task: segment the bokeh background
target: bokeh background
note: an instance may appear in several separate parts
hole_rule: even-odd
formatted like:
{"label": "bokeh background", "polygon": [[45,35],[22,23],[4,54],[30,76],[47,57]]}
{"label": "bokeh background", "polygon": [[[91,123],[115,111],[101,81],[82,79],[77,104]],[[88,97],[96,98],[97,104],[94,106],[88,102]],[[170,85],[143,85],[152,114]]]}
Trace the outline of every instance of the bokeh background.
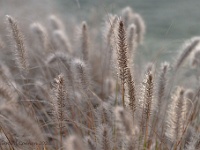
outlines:
{"label": "bokeh background", "polygon": [[1,19],[0,26],[1,34],[3,35],[5,28],[5,15],[9,14],[17,18],[21,25],[24,30],[28,28],[30,23],[37,21],[42,22],[46,22],[47,15],[54,14],[60,16],[65,24],[67,31],[71,34],[73,30],[74,24],[79,23],[86,20],[91,28],[95,30],[101,31],[105,15],[109,13],[118,13],[123,7],[129,6],[133,8],[133,10],[141,14],[146,22],[147,30],[145,39],[140,55],[143,55],[148,62],[155,59],[160,60],[166,60],[173,58],[169,56],[172,56],[176,54],[179,49],[179,46],[187,39],[193,36],[200,35],[200,0],[0,0],[0,15]]}
{"label": "bokeh background", "polygon": [[173,55],[186,38],[187,39],[191,37],[200,35],[200,0],[79,0],[80,8],[76,5],[77,0],[60,0],[59,3],[61,6],[61,12],[67,14],[73,15],[76,14],[76,17],[87,20],[91,24],[95,26],[101,25],[102,19],[105,14],[110,12],[115,13],[124,7],[129,6],[133,8],[133,10],[141,14],[145,20],[147,28],[147,32],[143,49],[143,54],[149,59],[154,59],[157,55],[158,50],[163,52],[159,56],[160,59],[170,59],[169,56]]}

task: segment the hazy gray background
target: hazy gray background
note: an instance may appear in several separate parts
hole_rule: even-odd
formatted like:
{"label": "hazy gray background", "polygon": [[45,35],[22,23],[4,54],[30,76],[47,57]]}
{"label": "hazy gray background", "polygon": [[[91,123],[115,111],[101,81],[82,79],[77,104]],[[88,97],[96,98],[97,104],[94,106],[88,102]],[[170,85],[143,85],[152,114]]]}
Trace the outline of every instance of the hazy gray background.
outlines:
{"label": "hazy gray background", "polygon": [[102,18],[106,13],[111,12],[115,13],[124,7],[129,6],[133,8],[133,10],[141,14],[146,22],[147,28],[147,32],[143,49],[143,53],[151,59],[154,59],[158,50],[163,49],[162,55],[158,57],[165,58],[172,54],[176,53],[176,49],[178,49],[180,44],[186,39],[191,38],[189,37],[200,35],[200,0],[79,0],[80,8],[78,6],[75,0],[58,0],[60,7],[60,12],[67,15],[71,15],[75,17],[79,18],[83,20],[87,20],[90,24],[95,26],[102,25]]}
{"label": "hazy gray background", "polygon": [[30,22],[39,21],[45,22],[48,15],[52,14],[56,14],[60,16],[64,21],[69,32],[71,31],[71,25],[74,23],[79,23],[84,20],[88,21],[88,25],[92,28],[98,29],[100,32],[103,25],[103,17],[108,13],[118,13],[123,7],[129,6],[133,8],[133,10],[141,14],[146,22],[147,29],[147,33],[145,39],[144,46],[141,47],[141,55],[145,55],[147,59],[152,60],[157,56],[158,51],[162,50],[159,56],[159,59],[170,59],[172,54],[176,54],[177,50],[184,40],[189,38],[193,36],[200,35],[200,0],[79,0],[80,8],[78,5],[76,0],[0,0],[0,15],[2,22],[0,25],[0,29],[6,29],[2,25],[4,22],[4,15],[9,14],[17,17],[20,22],[23,22],[22,25],[25,29]]}

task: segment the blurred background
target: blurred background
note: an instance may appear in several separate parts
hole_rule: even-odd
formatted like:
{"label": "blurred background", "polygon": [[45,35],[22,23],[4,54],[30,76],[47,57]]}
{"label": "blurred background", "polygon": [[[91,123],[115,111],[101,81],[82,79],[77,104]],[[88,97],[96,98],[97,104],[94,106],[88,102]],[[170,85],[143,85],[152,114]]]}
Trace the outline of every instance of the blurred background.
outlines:
{"label": "blurred background", "polygon": [[[157,59],[161,60],[166,59],[171,59],[171,55],[175,54],[179,48],[180,45],[187,39],[193,36],[200,35],[200,0],[0,0],[0,15],[1,19],[0,28],[2,32],[0,34],[4,34],[5,28],[5,15],[9,14],[17,18],[21,25],[23,29],[28,28],[30,23],[37,21],[41,22],[45,22],[48,15],[52,14],[56,14],[62,19],[66,26],[67,32],[71,33],[73,31],[74,23],[79,23],[85,20],[92,29],[98,29],[99,33],[102,29],[104,20],[106,14],[111,13],[115,13],[119,14],[120,10],[129,5],[135,11],[141,14],[146,22],[147,32],[145,38],[144,44],[141,49],[142,49],[141,55],[145,55],[146,59],[150,60]],[[158,52],[161,52],[158,56]]]}

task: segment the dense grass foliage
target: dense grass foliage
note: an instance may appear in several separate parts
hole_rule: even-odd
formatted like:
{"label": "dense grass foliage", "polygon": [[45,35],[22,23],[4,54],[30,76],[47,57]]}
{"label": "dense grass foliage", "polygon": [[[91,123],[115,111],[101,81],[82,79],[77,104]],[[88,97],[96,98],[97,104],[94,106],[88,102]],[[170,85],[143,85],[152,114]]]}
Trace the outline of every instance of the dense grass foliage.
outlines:
{"label": "dense grass foliage", "polygon": [[[35,149],[40,150],[145,150],[196,150],[200,149],[199,139],[200,108],[200,85],[200,58],[199,53],[200,37],[195,35],[180,43],[179,53],[167,62],[160,58],[161,51],[157,51],[151,56],[140,55],[146,50],[151,48],[146,45],[149,38],[159,33],[159,28],[157,33],[147,35],[148,25],[142,15],[146,10],[142,9],[141,14],[131,7],[125,7],[111,14],[106,12],[104,17],[88,15],[86,21],[81,21],[78,12],[72,16],[70,14],[64,17],[52,13],[46,16],[40,16],[38,21],[33,14],[32,19],[36,19],[30,23],[18,15],[4,15],[5,22],[0,31],[0,48],[1,52],[0,77],[0,149],[7,150]],[[71,1],[70,3],[80,10],[88,6],[94,4],[87,1]],[[152,44],[159,45],[160,40],[155,40]],[[169,8],[170,3],[162,2]],[[108,4],[99,1],[99,5]],[[122,2],[117,7],[126,3]],[[141,5],[138,1],[136,5]],[[146,6],[150,5],[149,1]],[[158,5],[162,3],[154,3]]]}

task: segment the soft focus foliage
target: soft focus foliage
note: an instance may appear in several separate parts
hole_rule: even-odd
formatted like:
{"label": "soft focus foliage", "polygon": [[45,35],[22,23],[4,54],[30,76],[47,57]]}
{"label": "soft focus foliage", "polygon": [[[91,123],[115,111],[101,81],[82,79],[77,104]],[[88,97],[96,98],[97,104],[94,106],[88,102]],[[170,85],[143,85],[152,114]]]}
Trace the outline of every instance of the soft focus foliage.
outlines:
{"label": "soft focus foliage", "polygon": [[[61,10],[66,1],[52,2],[48,1],[29,1],[21,0],[17,2],[13,0],[2,1],[0,16],[2,21],[0,25],[0,105],[0,148],[4,150],[24,150],[28,149],[47,150],[153,150],[183,149],[188,150],[196,150],[200,148],[199,144],[200,120],[199,116],[200,110],[199,84],[200,80],[199,53],[200,39],[197,35],[181,36],[186,42],[176,43],[180,46],[178,55],[166,61],[162,59],[163,51],[151,50],[154,46],[148,45],[150,40],[153,45],[159,46],[173,40],[176,36],[167,39],[153,36],[161,32],[159,28],[155,28],[148,24],[157,19],[144,21],[143,14],[149,9],[141,9],[141,14],[138,7],[133,10],[132,6],[121,7],[125,2],[116,2],[113,14],[107,13],[97,15],[100,10],[94,11],[91,6],[94,2],[80,0],[68,1],[74,11],[78,9],[77,13],[65,15]],[[98,4],[106,6],[107,2],[98,1]],[[82,17],[78,13],[85,9]],[[150,7],[150,1],[145,5]],[[155,18],[163,13],[154,15]],[[171,25],[167,22],[164,27]],[[93,14],[86,14],[92,10]],[[137,1],[136,5],[143,4]],[[168,7],[167,2],[162,2]],[[151,0],[151,4],[157,1]],[[161,2],[156,4],[161,6]],[[123,8],[118,11],[118,7]],[[152,30],[150,34],[147,30]],[[153,33],[154,29],[158,32]]]}

